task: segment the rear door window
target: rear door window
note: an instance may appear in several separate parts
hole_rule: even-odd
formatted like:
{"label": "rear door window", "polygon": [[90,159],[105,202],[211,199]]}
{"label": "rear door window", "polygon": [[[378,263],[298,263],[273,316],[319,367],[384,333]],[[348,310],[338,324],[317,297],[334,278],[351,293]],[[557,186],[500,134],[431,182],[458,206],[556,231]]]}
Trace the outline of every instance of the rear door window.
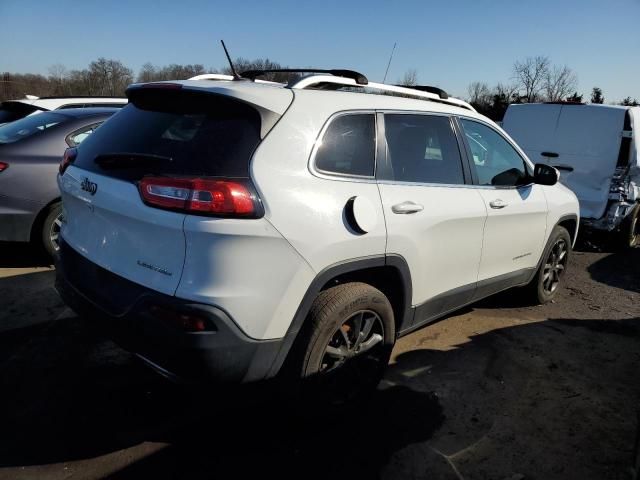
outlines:
{"label": "rear door window", "polygon": [[374,114],[348,114],[338,116],[331,121],[323,136],[315,157],[315,168],[326,173],[342,175],[372,177],[375,170],[375,151],[376,145],[375,122]]}
{"label": "rear door window", "polygon": [[428,115],[385,114],[385,129],[388,151],[388,158],[390,167],[387,179],[407,182],[449,184],[465,184],[461,157],[456,138],[449,117]]}
{"label": "rear door window", "polygon": [[126,106],[84,141],[74,164],[83,169],[126,180],[137,180],[147,175],[226,177],[248,177],[250,160],[260,140],[260,130],[261,122],[259,113],[249,105],[223,96],[193,92],[184,92],[173,94],[161,92],[149,92]]}

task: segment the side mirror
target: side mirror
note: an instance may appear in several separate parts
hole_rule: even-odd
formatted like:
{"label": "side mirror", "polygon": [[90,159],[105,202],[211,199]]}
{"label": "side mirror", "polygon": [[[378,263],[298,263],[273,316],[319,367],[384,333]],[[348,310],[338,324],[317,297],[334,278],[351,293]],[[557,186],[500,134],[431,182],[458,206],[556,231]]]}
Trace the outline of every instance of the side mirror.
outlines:
{"label": "side mirror", "polygon": [[535,165],[534,172],[534,183],[542,185],[555,185],[559,181],[560,175],[559,171],[555,168],[551,166],[546,164],[541,164],[539,163]]}

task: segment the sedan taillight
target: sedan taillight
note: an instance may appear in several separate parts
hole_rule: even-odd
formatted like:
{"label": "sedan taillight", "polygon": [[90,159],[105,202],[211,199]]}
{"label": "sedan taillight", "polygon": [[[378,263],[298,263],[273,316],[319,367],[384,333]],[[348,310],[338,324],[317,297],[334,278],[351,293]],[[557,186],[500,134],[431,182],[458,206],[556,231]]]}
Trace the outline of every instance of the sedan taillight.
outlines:
{"label": "sedan taillight", "polygon": [[9,167],[9,164],[4,162],[0,162],[0,172],[1,172],[5,170]]}
{"label": "sedan taillight", "polygon": [[77,156],[77,148],[71,147],[65,150],[63,157],[59,165],[59,174],[62,175],[68,167],[68,166],[74,162]]}
{"label": "sedan taillight", "polygon": [[200,178],[145,177],[139,183],[139,189],[142,199],[147,205],[159,208],[181,211],[188,213],[230,217],[256,218],[261,216],[261,206],[249,183],[241,180],[204,179]]}

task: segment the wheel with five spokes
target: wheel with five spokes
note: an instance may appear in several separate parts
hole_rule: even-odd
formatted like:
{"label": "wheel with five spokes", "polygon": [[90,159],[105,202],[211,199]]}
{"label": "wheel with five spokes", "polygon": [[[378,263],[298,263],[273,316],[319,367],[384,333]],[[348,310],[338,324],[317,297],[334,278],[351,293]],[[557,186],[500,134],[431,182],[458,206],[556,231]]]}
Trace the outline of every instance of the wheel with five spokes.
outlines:
{"label": "wheel with five spokes", "polygon": [[59,236],[62,223],[62,207],[61,203],[54,203],[49,207],[43,222],[42,224],[41,237],[42,246],[48,255],[53,258],[57,255],[59,248]]}
{"label": "wheel with five spokes", "polygon": [[552,232],[544,252],[540,265],[536,274],[527,287],[534,303],[544,304],[552,300],[556,295],[562,280],[565,275],[571,250],[571,238],[568,232],[564,227],[556,226]]}
{"label": "wheel with five spokes", "polygon": [[353,282],[335,286],[320,293],[313,304],[299,342],[300,354],[296,363],[297,376],[302,379],[302,391],[305,401],[328,408],[348,406],[375,389],[381,378],[388,362],[395,339],[395,329],[393,312],[390,302],[384,294],[368,284]]}

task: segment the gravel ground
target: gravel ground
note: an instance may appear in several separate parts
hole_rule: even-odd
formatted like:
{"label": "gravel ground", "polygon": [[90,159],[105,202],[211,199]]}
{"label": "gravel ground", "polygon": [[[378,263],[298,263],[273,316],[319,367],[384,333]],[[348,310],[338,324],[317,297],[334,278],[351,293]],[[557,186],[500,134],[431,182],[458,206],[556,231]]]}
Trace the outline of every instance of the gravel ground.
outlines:
{"label": "gravel ground", "polygon": [[52,288],[54,272],[25,246],[0,244],[0,479],[135,478],[246,478],[489,479],[508,480],[539,479],[631,479],[637,452],[635,445],[640,404],[640,249],[616,253],[601,252],[591,246],[584,246],[572,256],[567,282],[555,303],[525,308],[514,291],[485,300],[399,340],[387,374],[376,395],[358,411],[321,422],[299,421],[274,407],[280,400],[252,392],[194,391],[170,384],[135,362],[130,355],[93,333],[63,305]]}

